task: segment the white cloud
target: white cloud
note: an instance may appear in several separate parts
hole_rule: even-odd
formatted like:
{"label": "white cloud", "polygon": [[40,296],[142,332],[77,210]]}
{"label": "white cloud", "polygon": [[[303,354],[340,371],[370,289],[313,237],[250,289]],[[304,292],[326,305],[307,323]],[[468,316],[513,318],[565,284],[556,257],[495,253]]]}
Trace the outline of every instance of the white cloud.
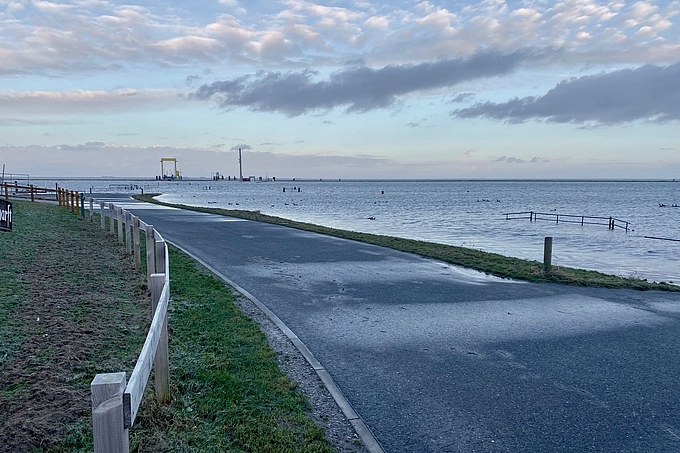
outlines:
{"label": "white cloud", "polygon": [[[555,46],[571,52],[571,62],[578,58],[583,62],[616,60],[629,63],[645,63],[650,56],[668,62],[678,58],[677,39],[669,35],[680,13],[680,3],[672,2],[661,8],[650,2],[638,2],[627,6],[619,1],[565,0],[553,3],[533,2],[512,7],[500,0],[445,7],[428,1],[401,8],[386,4],[357,3],[346,7],[334,6],[303,0],[288,0],[270,5],[274,10],[266,14],[253,12],[244,14],[236,0],[221,0],[214,4],[239,9],[239,19],[229,14],[184,17],[174,9],[161,4],[150,6],[122,5],[100,0],[78,0],[71,3],[54,1],[6,2],[5,12],[0,12],[0,20],[10,20],[8,14],[26,7],[21,20],[0,27],[0,75],[15,75],[29,72],[52,76],[73,73],[104,71],[141,64],[149,67],[184,66],[202,62],[226,65],[284,65],[289,68],[322,64],[332,66],[360,58],[370,63],[416,63],[432,59],[468,57],[481,50],[511,51],[531,47]],[[634,38],[636,43],[635,51],[624,54],[619,46]]]}
{"label": "white cloud", "polygon": [[125,111],[124,112],[161,108],[180,105],[188,101],[181,92],[174,90],[146,89],[146,90],[126,89],[108,91],[94,91],[78,90],[63,92],[31,91],[12,91],[0,92],[0,114],[10,115],[19,114],[47,115],[80,114],[98,112],[108,113]]}
{"label": "white cloud", "polygon": [[384,16],[372,16],[364,21],[364,26],[369,29],[373,29],[378,30],[385,31],[389,29],[389,20]]}

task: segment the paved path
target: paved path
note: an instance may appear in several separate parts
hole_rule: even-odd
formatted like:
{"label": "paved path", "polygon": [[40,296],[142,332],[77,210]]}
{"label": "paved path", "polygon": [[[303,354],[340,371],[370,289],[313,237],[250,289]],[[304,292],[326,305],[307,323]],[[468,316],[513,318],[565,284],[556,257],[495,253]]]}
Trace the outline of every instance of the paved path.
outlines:
{"label": "paved path", "polygon": [[326,368],[387,452],[680,452],[680,294],[607,290],[512,282],[392,250],[283,227],[131,202],[127,207],[156,228],[168,240],[198,256],[259,299],[292,329]]}

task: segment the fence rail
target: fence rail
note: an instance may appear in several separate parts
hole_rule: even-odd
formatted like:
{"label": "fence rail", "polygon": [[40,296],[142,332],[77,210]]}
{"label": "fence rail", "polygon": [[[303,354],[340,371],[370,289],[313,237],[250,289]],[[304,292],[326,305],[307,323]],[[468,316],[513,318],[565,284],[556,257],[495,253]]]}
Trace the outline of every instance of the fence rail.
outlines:
{"label": "fence rail", "polygon": [[608,229],[613,230],[617,228],[629,231],[630,226],[629,222],[614,217],[594,216],[572,215],[568,214],[546,213],[530,211],[524,211],[526,212],[504,213],[505,220],[513,220],[528,219],[531,221],[550,221],[556,223],[573,223],[582,225],[599,225],[608,226]]}
{"label": "fence rail", "polygon": [[[148,285],[151,291],[152,311],[152,321],[138,360],[126,384],[126,372],[97,374],[91,384],[92,409],[95,453],[129,453],[129,429],[133,426],[152,368],[155,372],[155,387],[157,400],[162,403],[168,403],[170,398],[167,320],[167,310],[170,296],[169,277],[169,261],[167,244],[161,235],[154,228],[123,208],[99,201],[101,229],[106,229],[105,220],[109,217],[109,233],[118,239],[118,243],[127,243],[126,251],[134,256],[134,266],[139,270],[141,266],[141,251],[140,230],[145,232]],[[94,198],[89,199],[90,220],[92,221],[94,212]],[[104,214],[108,207],[108,217]]]}

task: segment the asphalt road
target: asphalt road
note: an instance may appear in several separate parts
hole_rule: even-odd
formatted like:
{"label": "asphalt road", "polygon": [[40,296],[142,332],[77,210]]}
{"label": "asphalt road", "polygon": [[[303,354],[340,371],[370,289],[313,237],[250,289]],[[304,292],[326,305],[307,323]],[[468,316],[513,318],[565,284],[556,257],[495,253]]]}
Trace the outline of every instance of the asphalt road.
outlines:
{"label": "asphalt road", "polygon": [[679,452],[680,448],[680,294],[596,289],[508,281],[397,251],[278,226],[129,202],[125,207],[155,227],[168,240],[193,253],[251,293],[276,314],[304,342],[323,365],[387,452]]}

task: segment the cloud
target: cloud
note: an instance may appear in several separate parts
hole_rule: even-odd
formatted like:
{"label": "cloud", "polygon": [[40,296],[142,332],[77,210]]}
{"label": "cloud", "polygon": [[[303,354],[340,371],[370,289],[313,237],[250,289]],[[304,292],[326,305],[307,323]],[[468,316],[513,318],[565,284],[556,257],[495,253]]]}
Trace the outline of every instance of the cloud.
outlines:
{"label": "cloud", "polygon": [[417,64],[390,65],[377,69],[366,67],[352,67],[331,74],[327,80],[316,81],[317,72],[310,70],[295,72],[260,72],[202,86],[191,96],[199,100],[215,99],[221,108],[246,107],[255,111],[279,112],[291,117],[300,115],[316,110],[328,110],[338,107],[346,107],[347,112],[363,112],[392,106],[399,97],[420,91],[451,87],[466,81],[502,75],[512,72],[526,60],[536,56],[530,52],[524,51],[509,54],[489,53],[478,54],[467,59],[441,60]]}
{"label": "cloud", "polygon": [[472,100],[476,95],[476,93],[472,92],[462,92],[456,94],[450,99],[446,102],[451,103],[463,103]]}
{"label": "cloud", "polygon": [[0,92],[0,113],[5,112],[12,114],[25,113],[47,115],[47,114],[88,113],[98,112],[103,113],[137,111],[176,106],[187,102],[187,98],[179,91],[171,89],[121,89],[108,91],[102,90],[76,90],[60,92],[44,91],[12,91]]}
{"label": "cloud", "polygon": [[668,66],[645,65],[636,69],[628,69],[571,79],[562,81],[543,96],[516,98],[504,103],[478,103],[468,108],[453,110],[452,116],[458,118],[486,118],[507,121],[511,123],[521,123],[531,120],[543,120],[548,122],[581,124],[591,122],[607,125],[613,125],[642,120],[664,122],[680,120],[680,63]]}
{"label": "cloud", "polygon": [[239,148],[243,150],[252,150],[252,148],[250,145],[246,144],[237,144],[239,145],[235,145],[230,148],[230,151],[238,151]]}
{"label": "cloud", "polygon": [[185,82],[186,84],[190,86],[192,85],[194,81],[198,81],[202,79],[202,77],[197,75],[190,75],[186,77]]}
{"label": "cloud", "polygon": [[0,118],[0,127],[11,127],[24,126],[28,127],[35,126],[66,125],[71,125],[82,124],[81,122],[70,120],[39,119],[13,118]]}
{"label": "cloud", "polygon": [[[504,156],[502,156],[498,158],[493,160],[492,162],[505,162],[511,164],[522,164],[526,162],[526,160],[520,158]],[[531,162],[538,162],[539,158],[534,157],[534,158],[529,161]],[[464,156],[469,157],[467,152],[466,152]]]}

